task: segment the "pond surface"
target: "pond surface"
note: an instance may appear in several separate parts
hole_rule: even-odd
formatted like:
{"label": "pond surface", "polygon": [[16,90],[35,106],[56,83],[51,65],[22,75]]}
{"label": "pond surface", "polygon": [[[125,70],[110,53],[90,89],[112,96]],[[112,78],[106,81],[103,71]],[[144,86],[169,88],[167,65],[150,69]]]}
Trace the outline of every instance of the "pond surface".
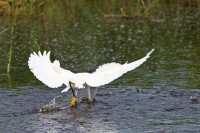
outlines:
{"label": "pond surface", "polygon": [[[145,132],[149,133],[156,132],[185,132],[200,133],[200,58],[199,54],[200,48],[200,11],[199,6],[186,3],[157,1],[144,9],[136,8],[140,6],[131,1],[111,2],[104,1],[98,2],[70,2],[62,3],[56,2],[48,6],[44,10],[40,10],[28,15],[19,15],[14,18],[0,16],[0,32],[14,25],[13,34],[10,29],[0,35],[0,124],[1,132],[70,132]],[[100,65],[111,62],[125,63],[127,61],[131,62],[141,58],[147,54],[154,47],[155,51],[151,56],[148,61],[136,69],[124,75],[110,84],[99,88],[96,98],[96,102],[93,104],[80,103],[76,108],[69,108],[62,110],[45,113],[39,113],[35,110],[39,109],[55,97],[61,95],[60,92],[63,88],[53,89],[47,87],[35,78],[28,68],[27,63],[30,53],[39,49],[42,51],[51,51],[51,58],[60,60],[61,66],[74,72],[93,72]],[[10,47],[12,44],[12,56],[10,74],[7,74],[7,67]],[[118,17],[121,15],[120,8],[123,8],[127,16],[125,17]],[[56,102],[63,106],[67,105],[69,101],[61,101]],[[71,91],[62,97],[72,97]]]}

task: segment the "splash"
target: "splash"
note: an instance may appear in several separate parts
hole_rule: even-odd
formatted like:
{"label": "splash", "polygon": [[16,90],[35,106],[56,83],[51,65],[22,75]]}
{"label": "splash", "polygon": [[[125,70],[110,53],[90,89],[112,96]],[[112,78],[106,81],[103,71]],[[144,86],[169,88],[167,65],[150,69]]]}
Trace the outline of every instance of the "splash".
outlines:
{"label": "splash", "polygon": [[55,97],[47,104],[43,106],[39,109],[39,112],[43,113],[57,110],[61,110],[66,109],[70,107],[69,104],[65,106],[59,106],[55,105],[57,104],[56,100],[59,98],[61,98],[61,96],[57,96]]}

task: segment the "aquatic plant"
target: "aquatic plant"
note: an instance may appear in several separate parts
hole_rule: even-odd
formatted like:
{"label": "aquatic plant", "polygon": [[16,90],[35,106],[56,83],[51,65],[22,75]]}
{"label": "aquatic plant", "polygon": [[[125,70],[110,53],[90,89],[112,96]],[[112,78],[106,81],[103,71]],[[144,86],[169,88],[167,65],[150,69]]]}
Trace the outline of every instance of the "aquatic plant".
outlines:
{"label": "aquatic plant", "polygon": [[[12,41],[9,49],[8,59],[7,70],[8,75],[10,73],[10,69],[12,56]],[[0,35],[2,35],[2,34],[10,29],[11,29],[12,39],[13,41],[13,37],[14,27],[12,26],[7,28],[6,28],[0,32]]]}
{"label": "aquatic plant", "polygon": [[10,72],[11,64],[12,57],[13,47],[12,49],[13,45],[13,38],[14,34],[13,36],[14,32],[14,25],[10,27],[11,31],[11,42],[9,50],[8,59],[7,70],[7,74],[11,73]]}
{"label": "aquatic plant", "polygon": [[[111,10],[114,9],[118,10],[118,9],[122,8],[126,10],[127,14],[131,16],[141,16],[148,17],[152,12],[155,8],[157,10],[159,6],[157,5],[163,4],[167,7],[164,7],[167,9],[169,4],[176,5],[176,7],[183,7],[196,8],[200,9],[200,0],[189,0],[185,1],[177,0],[171,0],[167,1],[159,0],[115,0],[105,1],[107,0],[101,1],[75,1],[65,0],[61,1],[51,0],[46,1],[34,0],[0,0],[0,15],[10,15],[27,14],[31,14],[35,12],[39,13],[43,15],[49,14],[53,13],[51,11],[54,13],[58,11],[66,12],[70,14],[75,14],[77,9],[79,10],[83,10],[83,7],[87,5],[88,4],[101,5],[104,11],[103,12],[110,10],[110,8],[110,7],[114,7]],[[74,6],[74,5],[78,5],[79,6]],[[80,11],[77,13],[81,13]],[[61,7],[64,6],[65,8]]]}
{"label": "aquatic plant", "polygon": [[41,47],[40,49],[40,45],[34,37],[34,51],[36,52],[40,51]]}
{"label": "aquatic plant", "polygon": [[33,10],[35,6],[35,3],[38,1],[34,0],[19,0],[21,1],[17,0],[8,0],[6,1],[0,0],[0,10],[1,14],[6,14],[11,15],[16,14],[27,13],[31,13]]}
{"label": "aquatic plant", "polygon": [[10,46],[8,59],[7,70],[8,75],[10,72],[11,63],[12,55],[12,43]]}
{"label": "aquatic plant", "polygon": [[11,28],[9,27],[7,28],[6,28],[0,32],[0,35],[4,33],[5,32]]}

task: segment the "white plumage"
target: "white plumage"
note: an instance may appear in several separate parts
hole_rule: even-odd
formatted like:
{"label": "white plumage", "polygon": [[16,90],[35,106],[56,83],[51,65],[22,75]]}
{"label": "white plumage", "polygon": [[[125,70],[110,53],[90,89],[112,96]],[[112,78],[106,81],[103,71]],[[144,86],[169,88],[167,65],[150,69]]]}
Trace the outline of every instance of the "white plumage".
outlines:
{"label": "white plumage", "polygon": [[75,74],[68,70],[66,70],[60,67],[60,62],[57,60],[56,60],[52,63],[50,60],[50,52],[46,53],[46,51],[45,50],[43,54],[42,55],[39,51],[37,55],[34,51],[34,53],[30,55],[28,63],[30,69],[33,73],[37,79],[38,79],[48,86],[52,88],[56,88],[62,86],[62,84],[66,84],[66,86],[69,86],[69,80],[72,75],[74,75]]}
{"label": "white plumage", "polygon": [[50,60],[50,52],[43,51],[43,55],[40,51],[37,55],[35,52],[30,55],[28,63],[30,69],[33,73],[37,79],[38,79],[48,86],[52,88],[56,88],[62,86],[64,83],[67,87],[61,92],[66,92],[71,87],[70,84],[71,82],[74,85],[72,89],[77,89],[102,86],[109,83],[118,78],[129,71],[133,70],[139,66],[149,58],[151,53],[155,50],[153,48],[146,56],[136,61],[129,63],[122,64],[116,63],[109,63],[102,65],[97,68],[95,72],[91,73],[74,73],[68,70],[66,70],[60,67],[60,63],[57,59],[52,63]]}

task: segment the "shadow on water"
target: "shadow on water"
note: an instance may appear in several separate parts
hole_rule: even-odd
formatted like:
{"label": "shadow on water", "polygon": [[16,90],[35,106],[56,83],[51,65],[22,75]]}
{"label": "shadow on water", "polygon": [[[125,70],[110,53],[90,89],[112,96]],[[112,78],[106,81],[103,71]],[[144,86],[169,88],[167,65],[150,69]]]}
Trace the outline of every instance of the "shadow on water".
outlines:
{"label": "shadow on water", "polygon": [[[200,122],[199,118],[200,106],[200,66],[199,62],[200,58],[199,53],[200,32],[199,1],[195,0],[187,2],[178,1],[172,2],[161,1],[147,2],[142,0],[135,2],[127,0],[118,2],[111,1],[81,2],[60,2],[50,3],[40,6],[38,10],[33,10],[30,15],[23,14],[13,17],[0,16],[0,33],[4,30],[0,37],[0,121],[1,132],[99,132],[181,132],[200,132]],[[51,56],[52,60],[56,59],[60,60],[62,67],[76,72],[92,72],[100,65],[104,63],[113,62],[125,63],[127,61],[131,62],[144,56],[152,48],[156,49],[149,60],[135,70],[126,74],[112,83],[103,87],[99,88],[96,98],[96,102],[92,104],[81,103],[75,108],[68,108],[60,110],[54,110],[47,113],[40,113],[37,111],[55,97],[61,95],[60,92],[63,88],[51,89],[45,86],[35,78],[28,68],[27,63],[28,58],[31,52],[37,49],[52,51]],[[7,65],[9,57],[9,50],[12,42],[12,57],[9,76],[7,74]],[[67,107],[69,100],[57,100],[58,106]],[[63,94],[63,98],[72,98],[72,93]],[[14,24],[14,30],[12,34],[10,30],[5,30]]]}

